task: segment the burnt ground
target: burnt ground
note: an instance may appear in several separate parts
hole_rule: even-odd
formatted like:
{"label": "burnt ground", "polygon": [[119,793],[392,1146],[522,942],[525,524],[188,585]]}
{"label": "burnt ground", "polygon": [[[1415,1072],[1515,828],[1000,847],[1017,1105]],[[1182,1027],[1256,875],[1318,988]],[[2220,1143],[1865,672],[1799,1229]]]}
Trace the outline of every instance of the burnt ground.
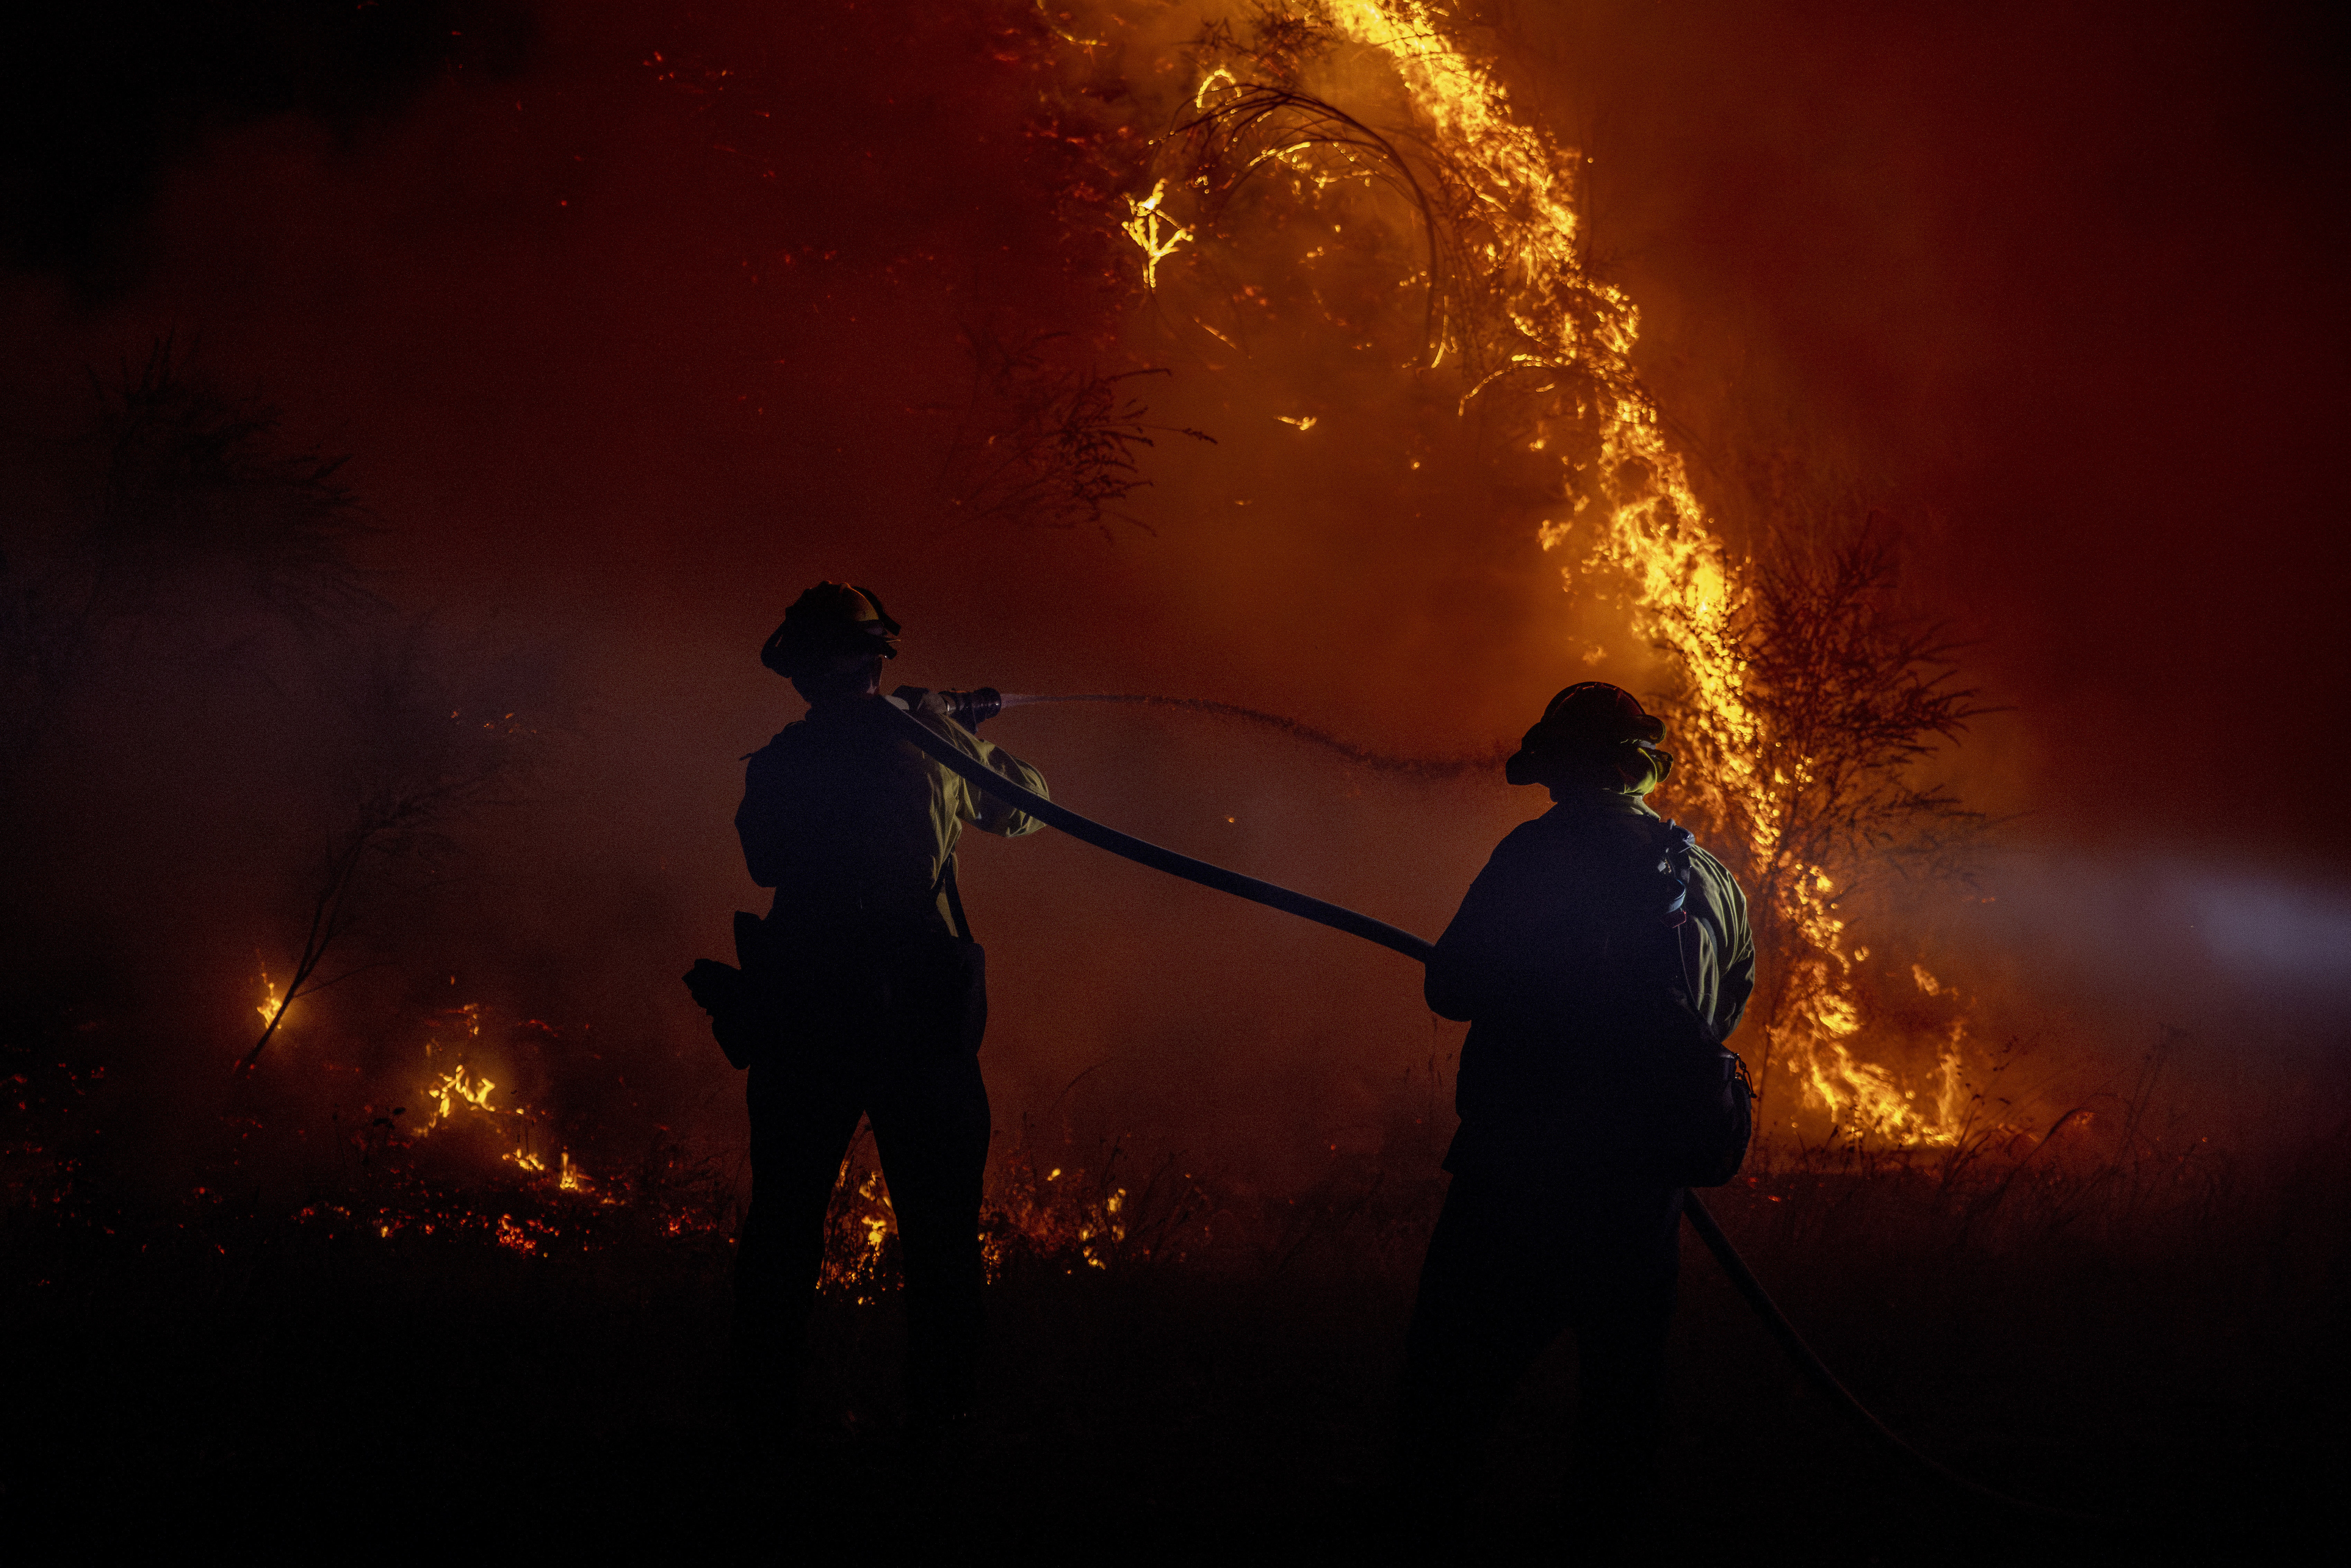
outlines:
{"label": "burnt ground", "polygon": [[[907,1451],[896,1421],[894,1293],[826,1296],[810,1439],[789,1456],[753,1457],[736,1447],[723,1399],[726,1246],[723,1217],[675,1197],[609,1208],[517,1187],[449,1197],[434,1235],[412,1222],[389,1238],[366,1207],[219,1202],[135,1216],[12,1209],[5,1264],[11,1416],[0,1443],[12,1558],[50,1562],[126,1549],[365,1556],[449,1549],[589,1556],[843,1553],[1086,1561],[1413,1559],[1395,1529],[1382,1449],[1426,1195],[1380,1212],[1354,1200],[1272,1251],[1113,1253],[1102,1268],[1050,1249],[1013,1259],[991,1295],[995,1341],[987,1409],[951,1491]],[[1687,1236],[1673,1449],[1645,1560],[1922,1563],[2304,1558],[2294,1534],[2335,1514],[2344,1470],[2346,1234],[2340,1139],[2254,1178],[2049,1160],[2003,1181],[1815,1151],[1715,1195],[1718,1216],[1848,1382],[1926,1450],[1995,1486],[2112,1517],[2095,1528],[2055,1528],[1957,1499],[1871,1454],[1793,1375],[1696,1241]],[[1560,1555],[1554,1497],[1573,1403],[1573,1354],[1563,1345],[1539,1369],[1499,1437],[1462,1559],[1512,1562]]]}

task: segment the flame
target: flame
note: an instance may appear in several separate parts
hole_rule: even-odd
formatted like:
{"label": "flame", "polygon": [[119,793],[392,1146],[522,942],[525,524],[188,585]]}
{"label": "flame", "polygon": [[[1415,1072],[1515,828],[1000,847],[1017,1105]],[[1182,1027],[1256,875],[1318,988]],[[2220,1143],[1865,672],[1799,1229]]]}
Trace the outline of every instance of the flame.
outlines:
{"label": "flame", "polygon": [[896,1282],[891,1278],[886,1249],[888,1239],[895,1230],[895,1215],[878,1168],[869,1169],[860,1183],[848,1189],[849,1200],[834,1223],[820,1277],[820,1289],[847,1292],[857,1306],[870,1305]]}
{"label": "flame", "polygon": [[[425,1098],[435,1103],[436,1108],[424,1125],[423,1131],[450,1118],[457,1106],[463,1105],[486,1113],[496,1113],[489,1103],[489,1096],[497,1085],[490,1080],[472,1078],[466,1066],[462,1063],[428,1084],[422,1092]],[[428,1055],[434,1043],[428,1041]]]}
{"label": "flame", "polygon": [[1069,1172],[1056,1166],[1040,1176],[1025,1155],[1016,1155],[1000,1172],[989,1205],[982,1249],[989,1280],[998,1279],[1016,1249],[1057,1262],[1067,1272],[1081,1267],[1106,1270],[1128,1239],[1127,1189],[1101,1181],[1088,1183],[1082,1171]]}
{"label": "flame", "polygon": [[277,988],[270,978],[265,965],[260,967],[260,977],[265,993],[265,1000],[256,1008],[263,1021],[265,1029],[276,1023],[287,1003],[278,996]]}
{"label": "flame", "polygon": [[[586,1173],[572,1162],[568,1150],[559,1150],[559,1162],[551,1174],[538,1143],[539,1121],[529,1106],[519,1104],[502,1108],[490,1103],[497,1082],[486,1077],[475,1077],[464,1061],[431,1079],[420,1092],[432,1107],[431,1113],[412,1130],[411,1137],[421,1138],[467,1112],[490,1118],[517,1142],[500,1159],[529,1176],[555,1175],[557,1190],[585,1195],[595,1192],[595,1185]],[[461,1010],[471,1036],[479,1037],[479,1009],[470,1005]],[[427,1039],[427,1060],[443,1048],[436,1039]],[[602,1200],[608,1204],[619,1201],[609,1197]]]}
{"label": "flame", "polygon": [[1159,181],[1149,196],[1141,200],[1127,198],[1132,214],[1122,229],[1143,252],[1145,287],[1155,287],[1158,264],[1175,252],[1182,243],[1193,237],[1193,231],[1178,223],[1163,210],[1167,181]]}

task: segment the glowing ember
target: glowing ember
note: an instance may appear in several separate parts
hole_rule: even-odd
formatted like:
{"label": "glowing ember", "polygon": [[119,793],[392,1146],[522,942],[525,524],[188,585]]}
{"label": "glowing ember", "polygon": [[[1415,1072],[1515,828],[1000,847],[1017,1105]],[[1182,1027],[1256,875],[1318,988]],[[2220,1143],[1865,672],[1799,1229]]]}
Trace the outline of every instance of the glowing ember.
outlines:
{"label": "glowing ember", "polygon": [[1144,251],[1144,277],[1146,287],[1155,287],[1158,263],[1175,252],[1183,242],[1192,237],[1192,231],[1173,220],[1161,207],[1166,194],[1166,181],[1159,181],[1149,197],[1138,201],[1129,197],[1131,214],[1123,230]]}
{"label": "glowing ember", "polygon": [[286,1004],[279,995],[265,967],[259,971],[266,998],[256,1008],[266,1028],[277,1024]]}
{"label": "glowing ember", "polygon": [[998,1173],[986,1217],[983,1249],[990,1280],[998,1279],[1016,1252],[1055,1262],[1064,1272],[1080,1268],[1107,1270],[1129,1239],[1125,1212],[1129,1195],[1124,1187],[1085,1181],[1083,1172],[1066,1173],[1055,1166],[1040,1177],[1025,1158],[1015,1158]]}
{"label": "glowing ember", "polygon": [[897,1284],[886,1247],[895,1229],[895,1217],[879,1170],[869,1170],[854,1187],[844,1186],[844,1200],[834,1224],[820,1276],[821,1289],[847,1292],[857,1305],[868,1305]]}
{"label": "glowing ember", "polygon": [[496,1086],[491,1080],[472,1078],[466,1066],[462,1063],[428,1084],[423,1091],[424,1097],[437,1104],[434,1113],[420,1131],[429,1131],[431,1127],[451,1118],[456,1107],[461,1105],[493,1114],[496,1113],[489,1103],[489,1097]]}

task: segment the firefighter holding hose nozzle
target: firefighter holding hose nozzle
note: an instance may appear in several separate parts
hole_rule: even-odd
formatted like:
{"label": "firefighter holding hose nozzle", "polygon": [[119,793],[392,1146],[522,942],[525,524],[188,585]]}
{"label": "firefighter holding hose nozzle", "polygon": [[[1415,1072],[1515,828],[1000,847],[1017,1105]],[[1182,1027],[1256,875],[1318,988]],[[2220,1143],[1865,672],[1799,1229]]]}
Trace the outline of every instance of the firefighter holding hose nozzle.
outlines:
{"label": "firefighter holding hose nozzle", "polygon": [[1580,1385],[1569,1528],[1603,1552],[1623,1541],[1653,1479],[1667,1333],[1675,1301],[1683,1187],[1726,1181],[1744,1152],[1750,1117],[1742,1068],[1722,1046],[1754,988],[1755,960],[1743,893],[1720,864],[1644,800],[1672,768],[1661,723],[1622,689],[1595,681],[1560,692],[1506,766],[1510,783],[1546,785],[1555,805],[1503,839],[1426,964],[1426,999],[1438,1015],[1470,1022],[1456,1089],[1460,1124],[1444,1163],[1452,1181],[1426,1255],[1408,1336],[1399,1461],[1419,1523],[1440,1537],[1453,1531],[1478,1477],[1477,1454],[1515,1385],[1562,1330],[1575,1334]]}
{"label": "firefighter holding hose nozzle", "polygon": [[1039,821],[977,789],[899,737],[897,707],[978,763],[1041,795],[1042,775],[967,728],[994,711],[987,693],[880,692],[880,674],[901,630],[871,591],[827,581],[799,596],[761,653],[763,664],[789,679],[809,710],[750,758],[737,825],[751,878],[776,892],[765,920],[737,915],[738,970],[704,961],[688,978],[733,1061],[747,1067],[754,1196],[740,1237],[735,1303],[739,1404],[751,1435],[782,1437],[795,1416],[810,1310],[821,1269],[827,1207],[861,1115],[870,1122],[902,1241],[907,1301],[909,1416],[916,1434],[935,1437],[957,1428],[970,1410],[983,1331],[983,1262],[977,1226],[991,1116],[977,1054],[987,1013],[981,953],[963,919],[955,854],[965,824],[1008,838],[1037,831]]}

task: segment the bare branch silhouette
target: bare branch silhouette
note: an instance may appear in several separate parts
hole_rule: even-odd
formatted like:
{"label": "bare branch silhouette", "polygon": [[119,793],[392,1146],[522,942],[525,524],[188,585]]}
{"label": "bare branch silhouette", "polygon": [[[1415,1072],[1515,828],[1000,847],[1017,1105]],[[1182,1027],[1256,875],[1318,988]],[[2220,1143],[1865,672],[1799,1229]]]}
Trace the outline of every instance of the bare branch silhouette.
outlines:
{"label": "bare branch silhouette", "polygon": [[952,495],[951,506],[975,517],[1066,528],[1082,525],[1103,529],[1109,517],[1145,527],[1116,507],[1136,490],[1149,486],[1139,467],[1139,450],[1155,446],[1154,434],[1180,435],[1212,444],[1214,438],[1198,430],[1149,423],[1147,407],[1128,390],[1131,382],[1169,372],[1155,367],[1111,374],[1054,364],[1049,349],[1066,334],[1050,332],[1010,343],[984,329],[974,329],[967,339],[975,364],[971,402],[942,469],[941,480]]}

